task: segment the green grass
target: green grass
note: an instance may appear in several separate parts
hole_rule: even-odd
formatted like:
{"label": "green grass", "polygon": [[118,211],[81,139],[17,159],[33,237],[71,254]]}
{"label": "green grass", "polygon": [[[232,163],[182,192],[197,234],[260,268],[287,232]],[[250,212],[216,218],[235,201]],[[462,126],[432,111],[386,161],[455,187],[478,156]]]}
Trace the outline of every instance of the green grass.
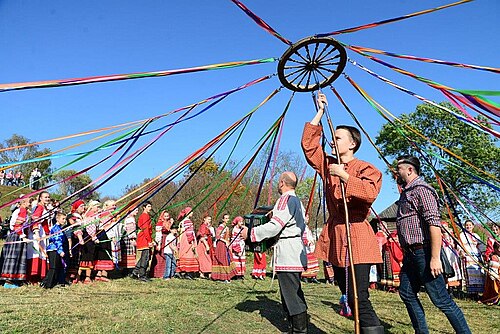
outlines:
{"label": "green grass", "polygon": [[[18,289],[0,289],[0,332],[5,333],[278,333],[286,329],[279,297],[277,280],[270,288],[271,280],[257,281],[247,279],[226,284],[204,280],[178,280],[164,281],[156,278],[150,283],[143,283],[127,278],[104,283],[98,283],[45,290],[35,286],[25,286]],[[311,318],[310,333],[353,333],[353,321],[338,315],[339,288],[323,284],[305,284],[304,289]],[[413,333],[406,310],[398,295],[381,291],[371,291],[371,300],[388,333]],[[469,323],[473,333],[495,333],[500,331],[499,308],[485,306],[471,301],[457,300]],[[431,304],[425,293],[421,297],[425,308],[431,333],[452,333],[452,329],[444,315]]]}

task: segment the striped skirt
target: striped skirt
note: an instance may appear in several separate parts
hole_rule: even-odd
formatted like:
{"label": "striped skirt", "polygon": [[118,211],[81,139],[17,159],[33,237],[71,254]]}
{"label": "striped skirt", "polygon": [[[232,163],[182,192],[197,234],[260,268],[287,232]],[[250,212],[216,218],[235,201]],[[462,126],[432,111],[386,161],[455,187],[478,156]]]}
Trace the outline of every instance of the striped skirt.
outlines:
{"label": "striped skirt", "polygon": [[161,240],[160,248],[159,252],[155,247],[152,257],[151,265],[150,269],[149,276],[155,278],[162,278],[165,272],[166,260],[164,252],[165,244],[166,234],[163,234]]}
{"label": "striped skirt", "polygon": [[26,270],[26,250],[27,244],[23,242],[19,243],[8,244],[11,242],[21,241],[21,239],[17,233],[10,233],[6,239],[6,244],[3,246],[0,257],[0,279],[3,280],[22,281],[26,280],[27,275]]}
{"label": "striped skirt", "polygon": [[108,241],[104,241],[95,244],[95,252],[94,269],[99,271],[100,270],[109,271],[114,270],[115,266],[113,262],[112,257],[111,243]]}
{"label": "striped skirt", "polygon": [[120,268],[135,268],[136,262],[136,252],[135,239],[131,239],[127,236],[123,236],[120,242],[121,244],[121,260],[119,264]]}
{"label": "striped skirt", "polygon": [[234,266],[230,260],[230,255],[228,249],[226,245],[223,241],[217,241],[213,259],[212,264],[212,271],[211,278],[214,280],[229,280],[233,278],[235,274],[234,271]]}
{"label": "striped skirt", "polygon": [[197,245],[189,243],[186,237],[180,237],[179,257],[179,261],[177,263],[177,272],[185,272],[189,273],[192,272],[199,272],[199,264],[197,259],[197,255],[195,253],[196,248],[192,247]]}
{"label": "striped skirt", "polygon": [[314,254],[315,253],[307,253],[307,270],[301,273],[301,277],[308,278],[316,278],[318,274],[319,270],[319,265],[318,260]]}
{"label": "striped skirt", "polygon": [[246,272],[246,257],[244,249],[241,254],[238,254],[233,252],[232,257],[232,258],[234,265],[235,275],[238,276],[244,276]]}

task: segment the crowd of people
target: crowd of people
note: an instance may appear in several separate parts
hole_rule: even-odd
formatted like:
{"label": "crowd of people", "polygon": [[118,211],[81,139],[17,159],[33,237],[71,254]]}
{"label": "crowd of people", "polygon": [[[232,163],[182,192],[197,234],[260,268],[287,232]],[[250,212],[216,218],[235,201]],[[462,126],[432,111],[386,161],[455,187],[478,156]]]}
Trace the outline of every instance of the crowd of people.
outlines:
{"label": "crowd of people", "polygon": [[[282,305],[289,323],[289,333],[307,333],[308,320],[306,300],[301,283],[318,283],[319,261],[323,262],[326,283],[336,283],[341,291],[340,314],[350,317],[353,305],[361,333],[381,333],[385,330],[369,298],[369,289],[379,285],[398,292],[416,333],[429,333],[420,297],[422,285],[435,306],[444,313],[456,333],[471,333],[462,311],[454,301],[449,291],[461,287],[470,295],[487,304],[498,304],[500,300],[500,249],[498,225],[493,224],[483,252],[479,235],[474,232],[474,222],[466,221],[463,232],[454,231],[441,222],[438,193],[420,176],[420,160],[412,155],[402,156],[397,159],[396,181],[402,189],[397,203],[396,230],[390,231],[381,223],[381,229],[376,234],[367,220],[370,209],[381,189],[382,173],[370,163],[357,159],[354,155],[361,145],[361,132],[354,127],[343,125],[337,127],[334,134],[335,158],[327,154],[320,143],[323,135],[320,123],[327,100],[320,92],[315,116],[304,128],[301,145],[307,161],[318,173],[324,183],[328,219],[316,241],[309,226],[306,210],[295,192],[298,179],[294,172],[283,172],[276,187],[280,195],[265,224],[247,227],[242,216],[232,217],[225,213],[217,226],[212,226],[212,216],[206,215],[195,225],[195,213],[191,207],[185,207],[175,218],[165,211],[160,212],[154,225],[151,215],[153,208],[148,200],[137,207],[117,209],[116,202],[111,199],[105,202],[76,200],[71,206],[71,212],[63,213],[57,203],[52,203],[48,191],[40,192],[36,201],[26,196],[21,197],[10,221],[11,233],[7,236],[0,258],[0,277],[5,288],[14,288],[26,283],[48,288],[58,285],[99,282],[109,282],[111,272],[148,283],[152,278],[207,279],[228,283],[232,280],[246,278],[247,245],[276,237],[273,249],[273,266],[279,282]],[[255,252],[253,260],[252,278],[265,280],[267,265],[266,254]]]}
{"label": "crowd of people", "polygon": [[[490,305],[500,305],[500,276],[498,259],[500,254],[498,250],[500,243],[496,238],[500,235],[500,227],[493,222],[488,227],[491,232],[485,243],[474,230],[476,227],[472,221],[467,220],[464,225],[464,231],[456,236],[454,231],[447,222],[442,222],[441,227],[443,231],[442,242],[443,251],[453,270],[452,275],[445,277],[449,293],[458,298],[466,297]],[[371,287],[397,293],[400,285],[400,275],[403,262],[403,251],[398,238],[397,232],[388,230],[387,225],[382,222],[376,236],[382,256],[383,262],[373,267],[377,274],[376,279],[372,281]]]}
{"label": "crowd of people", "polygon": [[[25,187],[25,179],[24,175],[21,170],[14,170],[10,169],[6,171],[4,170],[0,170],[0,185],[10,186]],[[42,175],[37,167],[31,171],[29,179],[29,187],[34,190],[39,190],[39,183]]]}
{"label": "crowd of people", "polygon": [[[167,211],[161,211],[153,223],[151,202],[145,202],[141,208],[135,208],[126,213],[118,213],[115,201],[109,200],[103,203],[93,200],[86,202],[79,200],[73,202],[69,213],[62,212],[58,202],[52,201],[49,193],[44,191],[39,194],[36,200],[29,197],[21,197],[17,204],[13,206],[9,232],[4,243],[0,259],[0,278],[5,288],[14,288],[26,284],[38,284],[47,289],[57,285],[86,284],[98,281],[107,282],[112,277],[128,276],[147,283],[152,278],[210,279],[227,283],[236,279],[244,279],[246,272],[246,250],[247,228],[241,215],[231,219],[229,214],[224,214],[218,226],[212,226],[212,216],[205,215],[196,229],[193,218],[194,213],[190,207],[184,208],[175,219]],[[254,258],[254,265],[251,275],[254,279],[265,279],[267,266],[266,253],[257,253]],[[318,269],[317,260],[309,273],[314,274]],[[312,242],[310,237],[304,236],[304,242]]]}

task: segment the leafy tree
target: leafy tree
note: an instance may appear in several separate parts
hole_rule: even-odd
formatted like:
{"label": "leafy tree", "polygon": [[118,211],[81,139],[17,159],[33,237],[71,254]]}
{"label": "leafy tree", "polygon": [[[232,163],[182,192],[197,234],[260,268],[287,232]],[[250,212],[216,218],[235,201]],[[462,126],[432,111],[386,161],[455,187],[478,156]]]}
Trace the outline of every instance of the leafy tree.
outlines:
{"label": "leafy tree", "polygon": [[[91,177],[87,174],[81,174],[71,179],[66,181],[59,184],[57,193],[63,198],[68,196],[76,192],[90,184],[92,181]],[[54,181],[58,182],[63,180],[77,173],[77,171],[73,170],[61,170],[53,175]],[[94,191],[86,197],[89,199],[99,199],[99,193]],[[93,190],[93,186],[90,186],[79,194],[79,197],[85,193]]]}
{"label": "leafy tree", "polygon": [[[208,176],[212,176],[216,175],[220,167],[220,164],[216,162],[215,161],[213,157],[211,157],[207,159],[201,158],[192,163],[188,168],[188,171],[187,176],[188,176],[197,171]],[[200,168],[200,170],[197,169]]]}
{"label": "leafy tree", "polygon": [[[37,162],[18,165],[15,165],[16,162],[35,158],[48,155],[52,152],[48,148],[40,149],[38,145],[24,146],[32,143],[29,139],[21,135],[14,134],[9,138],[0,143],[0,161],[3,163],[13,163],[12,167],[8,168],[17,171],[21,171],[24,176],[24,181],[27,183],[32,170],[37,166],[42,175],[48,175],[51,171],[51,160],[46,160]],[[21,146],[18,148],[6,150],[3,149]]]}
{"label": "leafy tree", "polygon": [[[409,114],[403,114],[400,118],[403,124],[407,125],[433,141],[439,144],[483,171],[497,177],[500,173],[500,148],[497,144],[497,140],[487,134],[468,126],[449,113],[435,106],[428,104],[418,105],[415,111]],[[478,175],[495,183],[487,174],[478,171],[446,153],[444,149],[437,147],[427,140],[406,129],[402,126],[403,132],[424,150],[432,154],[426,154],[427,159],[439,173],[444,181],[454,189],[459,191],[478,205],[485,211],[494,210],[500,203],[500,198],[497,192],[479,182],[464,171],[465,170],[472,174]],[[380,148],[384,155],[394,159],[401,155],[408,154],[419,156],[415,149],[392,124],[388,123],[383,125],[376,139],[376,143]],[[422,166],[422,173],[427,181],[437,189],[439,189],[432,171],[421,158]],[[461,115],[461,111],[448,103],[441,104]],[[451,161],[459,166],[443,163],[438,157]],[[479,116],[477,119],[487,125],[484,117]],[[451,203],[457,208],[456,203]]]}

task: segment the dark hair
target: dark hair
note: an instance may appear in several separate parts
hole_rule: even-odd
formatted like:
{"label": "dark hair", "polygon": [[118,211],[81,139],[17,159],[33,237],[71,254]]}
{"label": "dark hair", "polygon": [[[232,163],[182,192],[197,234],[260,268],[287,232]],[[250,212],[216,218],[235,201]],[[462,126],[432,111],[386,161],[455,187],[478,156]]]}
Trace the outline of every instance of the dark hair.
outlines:
{"label": "dark hair", "polygon": [[144,209],[147,205],[151,205],[153,204],[149,201],[144,201],[146,202],[143,202],[142,206]]}
{"label": "dark hair", "polygon": [[405,163],[405,164],[409,164],[413,166],[417,175],[420,175],[420,163],[419,159],[413,156],[408,155],[404,155],[397,158],[397,165]]}
{"label": "dark hair", "polygon": [[40,201],[40,200],[43,194],[45,194],[45,193],[50,195],[51,194],[47,191],[43,191],[38,195],[37,200],[39,203]]}
{"label": "dark hair", "polygon": [[360,131],[356,128],[351,126],[345,125],[340,125],[336,127],[336,130],[343,129],[349,132],[352,140],[355,142],[355,146],[353,150],[353,153],[357,153],[356,152],[359,148],[361,145],[361,135]]}

